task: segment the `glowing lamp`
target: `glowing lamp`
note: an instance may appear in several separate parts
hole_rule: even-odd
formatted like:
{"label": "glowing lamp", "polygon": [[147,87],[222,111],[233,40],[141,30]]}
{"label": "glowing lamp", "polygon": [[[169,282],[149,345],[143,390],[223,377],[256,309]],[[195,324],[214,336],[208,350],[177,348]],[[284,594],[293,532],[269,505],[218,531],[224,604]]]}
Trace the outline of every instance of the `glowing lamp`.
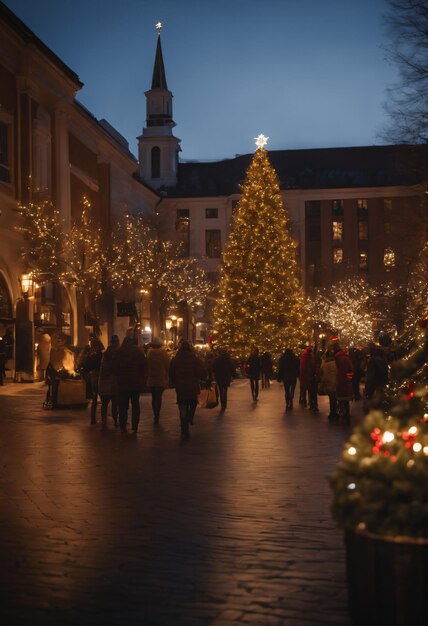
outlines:
{"label": "glowing lamp", "polygon": [[23,296],[28,296],[26,297],[33,295],[34,283],[33,278],[31,273],[27,273],[29,274],[22,274],[20,280],[21,289]]}
{"label": "glowing lamp", "polygon": [[166,330],[170,330],[172,326],[172,320],[170,319],[166,319],[165,322],[165,326]]}

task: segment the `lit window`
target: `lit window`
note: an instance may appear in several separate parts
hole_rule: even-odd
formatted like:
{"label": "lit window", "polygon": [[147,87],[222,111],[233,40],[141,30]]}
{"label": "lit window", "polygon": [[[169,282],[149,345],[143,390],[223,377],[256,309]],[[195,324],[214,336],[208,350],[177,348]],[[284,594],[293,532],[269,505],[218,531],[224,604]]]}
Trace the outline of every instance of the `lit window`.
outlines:
{"label": "lit window", "polygon": [[357,205],[358,209],[360,209],[367,210],[368,206],[368,202],[367,199],[358,199],[357,201]]}
{"label": "lit window", "polygon": [[0,121],[0,182],[7,183],[11,183],[11,173],[10,136],[10,125]]}
{"label": "lit window", "polygon": [[206,208],[205,211],[205,217],[208,219],[213,219],[218,218],[218,209],[216,208]]}
{"label": "lit window", "polygon": [[390,248],[386,248],[384,252],[384,265],[387,269],[395,266],[396,260],[395,256],[395,252]]}
{"label": "lit window", "polygon": [[368,225],[367,221],[361,220],[360,220],[358,224],[358,234],[359,240],[367,240],[368,238]]}
{"label": "lit window", "polygon": [[216,229],[217,230],[206,230],[206,254],[208,258],[220,258],[221,254],[221,231]]}
{"label": "lit window", "polygon": [[176,231],[181,232],[188,232],[190,223],[189,216],[189,209],[177,209],[176,216],[177,216],[176,223]]}
{"label": "lit window", "polygon": [[343,222],[341,221],[333,221],[332,225],[333,231],[333,240],[338,241],[342,240],[343,232]]}
{"label": "lit window", "polygon": [[368,253],[365,251],[360,251],[359,254],[359,268],[360,270],[364,270],[368,269]]}
{"label": "lit window", "polygon": [[333,251],[333,260],[334,264],[339,264],[343,262],[343,249],[341,248],[335,248]]}

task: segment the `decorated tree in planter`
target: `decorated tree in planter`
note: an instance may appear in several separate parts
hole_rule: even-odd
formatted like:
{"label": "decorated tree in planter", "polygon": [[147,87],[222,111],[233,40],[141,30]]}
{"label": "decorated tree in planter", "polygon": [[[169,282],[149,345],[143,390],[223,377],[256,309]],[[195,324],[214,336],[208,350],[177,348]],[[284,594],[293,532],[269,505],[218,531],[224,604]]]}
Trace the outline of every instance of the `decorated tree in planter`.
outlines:
{"label": "decorated tree in planter", "polygon": [[[428,386],[428,339],[425,320],[421,320],[418,334],[415,329],[408,329],[404,337],[403,356],[391,364],[391,379],[379,408],[373,408],[347,441],[335,473],[329,478],[333,494],[332,513],[339,526],[345,529],[345,542],[347,549],[347,572],[350,610],[353,621],[358,624],[425,624],[428,620],[428,605],[426,601],[426,591],[428,583]],[[408,347],[409,336],[417,337]]]}
{"label": "decorated tree in planter", "polygon": [[289,222],[286,210],[283,206],[278,178],[270,163],[265,148],[265,138],[261,135],[257,140],[258,147],[247,171],[246,179],[242,186],[242,195],[235,210],[230,234],[222,256],[222,268],[218,300],[214,311],[216,340],[228,349],[235,358],[243,358],[248,354],[249,346],[254,344],[277,355],[286,347],[296,348],[307,339],[307,331],[304,308],[304,296],[300,280],[300,270],[297,262],[296,245],[289,232]]}

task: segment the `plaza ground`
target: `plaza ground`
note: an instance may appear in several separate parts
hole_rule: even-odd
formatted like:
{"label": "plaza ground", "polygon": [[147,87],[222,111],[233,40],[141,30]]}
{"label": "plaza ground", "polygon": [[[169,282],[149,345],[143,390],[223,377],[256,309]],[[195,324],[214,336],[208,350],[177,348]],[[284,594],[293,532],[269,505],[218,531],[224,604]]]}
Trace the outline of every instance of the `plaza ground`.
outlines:
{"label": "plaza ground", "polygon": [[[259,403],[252,403],[248,380],[236,380],[231,386],[227,411],[198,409],[189,440],[181,439],[174,390],[165,391],[160,426],[153,426],[149,396],[141,396],[142,416],[138,435],[122,435],[109,419],[107,431],[89,424],[89,409],[42,409],[46,388],[41,384],[10,384],[0,388],[1,503],[0,534],[0,615],[2,624],[142,624],[293,625],[348,624],[343,537],[330,517],[330,491],[326,478],[334,469],[350,427],[327,421],[326,399],[320,398],[320,413],[314,414],[298,406],[291,412],[285,412],[283,389],[278,383],[260,392]],[[351,405],[354,423],[361,418],[360,402]]]}

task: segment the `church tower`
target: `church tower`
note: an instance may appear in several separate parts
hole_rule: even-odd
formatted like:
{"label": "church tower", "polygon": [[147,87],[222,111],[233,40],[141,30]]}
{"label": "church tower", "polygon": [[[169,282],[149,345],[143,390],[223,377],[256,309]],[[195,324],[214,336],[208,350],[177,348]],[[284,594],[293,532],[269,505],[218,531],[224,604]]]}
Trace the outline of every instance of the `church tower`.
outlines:
{"label": "church tower", "polygon": [[166,79],[161,44],[160,32],[162,27],[159,22],[156,26],[158,32],[156,53],[153,74],[151,89],[145,93],[146,99],[146,126],[138,139],[139,157],[139,173],[141,178],[150,186],[155,189],[162,187],[174,186],[177,182],[178,155],[180,150],[180,140],[174,136],[172,130],[175,124],[172,118],[172,103],[173,95],[168,89]]}

